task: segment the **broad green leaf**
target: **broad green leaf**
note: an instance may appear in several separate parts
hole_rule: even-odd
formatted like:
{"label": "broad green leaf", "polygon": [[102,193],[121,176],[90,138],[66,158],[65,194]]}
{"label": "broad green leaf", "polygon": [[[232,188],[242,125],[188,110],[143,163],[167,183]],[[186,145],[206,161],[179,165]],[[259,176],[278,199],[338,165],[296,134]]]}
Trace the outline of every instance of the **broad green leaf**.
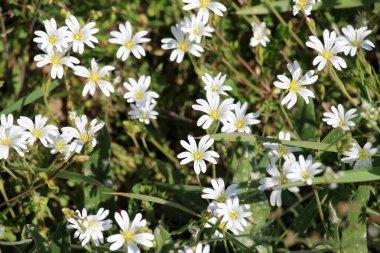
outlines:
{"label": "broad green leaf", "polygon": [[370,194],[370,185],[360,185],[355,193],[353,198],[350,204],[350,208],[347,215],[348,227],[344,229],[342,233],[341,248],[343,252],[354,253],[368,253],[367,242],[366,211],[367,204]]}
{"label": "broad green leaf", "polygon": [[66,226],[64,223],[60,223],[57,228],[55,232],[53,234],[51,238],[52,243],[50,245],[52,253],[70,253],[71,251],[70,242],[70,235]]}
{"label": "broad green leaf", "polygon": [[[103,184],[91,177],[85,176],[76,172],[68,171],[59,171],[56,176],[59,178],[61,178],[75,181],[85,183],[94,185],[99,186],[104,186]],[[47,170],[49,169],[33,167],[33,170],[37,172],[44,172],[48,174],[52,171]],[[29,171],[27,170],[29,169],[11,166],[10,167],[11,169],[18,170]]]}
{"label": "broad green leaf", "polygon": [[[18,100],[14,103],[0,112],[0,114],[7,114],[22,108],[27,105],[32,103],[37,100],[43,97],[43,92],[42,88],[38,88],[38,89],[25,96]],[[48,88],[49,92],[50,92],[54,89],[59,86],[60,82],[60,80],[56,80],[52,82],[51,82]]]}
{"label": "broad green leaf", "polygon": [[156,244],[156,251],[157,253],[164,252],[168,252],[169,250],[174,248],[174,243],[172,238],[168,231],[167,231],[160,225],[158,225],[155,229],[154,231],[154,235]]}
{"label": "broad green leaf", "polygon": [[34,225],[30,224],[27,224],[27,228],[30,233],[32,236],[34,244],[34,247],[32,252],[39,253],[49,253],[51,252],[51,248],[50,250],[48,243],[39,233],[37,229]]}
{"label": "broad green leaf", "polygon": [[295,125],[295,129],[303,141],[304,140],[315,140],[317,136],[317,125],[315,111],[314,103],[315,102],[311,101],[307,104],[303,99],[299,99],[298,101],[297,99],[297,109],[295,117],[295,121],[297,122]]}
{"label": "broad green leaf", "polygon": [[332,144],[336,144],[344,135],[345,133],[343,129],[341,128],[336,128],[329,132],[329,134],[325,136],[325,137],[322,141],[322,143]]}
{"label": "broad green leaf", "polygon": [[[365,5],[373,4],[377,0],[364,0],[360,1],[356,0],[345,0],[343,1],[324,1],[321,3],[316,2],[316,3],[313,7],[313,11],[329,9],[335,9],[356,8]],[[237,15],[256,15],[269,14],[270,12],[268,8],[267,8],[265,4],[262,4],[251,7],[243,8],[237,11]],[[284,0],[279,0],[281,1],[276,1],[270,2],[278,12],[292,12],[292,5],[290,1]]]}
{"label": "broad green leaf", "polygon": [[[106,185],[109,185],[111,181],[109,174],[110,168],[110,151],[111,153],[109,134],[106,127],[104,127],[97,138],[98,144],[95,150],[91,153],[89,161],[85,164],[84,169],[84,175],[92,177]],[[86,208],[94,210],[98,209],[99,204],[107,200],[108,200],[108,205],[102,204],[109,209],[113,209],[114,205],[113,201],[107,195],[101,194],[104,192],[110,192],[113,190],[109,187],[100,187],[92,185],[88,185],[84,187],[84,202]]]}

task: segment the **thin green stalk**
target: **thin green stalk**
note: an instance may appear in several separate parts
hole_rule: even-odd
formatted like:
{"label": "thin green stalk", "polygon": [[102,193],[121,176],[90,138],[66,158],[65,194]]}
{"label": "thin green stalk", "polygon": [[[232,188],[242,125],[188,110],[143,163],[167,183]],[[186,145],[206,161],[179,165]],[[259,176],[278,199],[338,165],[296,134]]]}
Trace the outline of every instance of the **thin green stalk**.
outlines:
{"label": "thin green stalk", "polygon": [[293,31],[288,25],[277,10],[276,10],[270,2],[271,1],[265,0],[264,0],[264,4],[270,9],[280,22],[282,25],[287,26],[290,34],[295,40],[302,48],[305,48],[305,46],[301,39],[298,36],[298,35],[293,32]]}
{"label": "thin green stalk", "polygon": [[156,148],[160,150],[162,154],[163,154],[171,161],[177,166],[179,166],[179,164],[177,158],[170,154],[170,152],[163,147],[154,137],[150,136],[149,139],[149,140]]}
{"label": "thin green stalk", "polygon": [[334,68],[331,64],[328,65],[329,71],[329,73],[332,79],[334,80],[338,87],[342,92],[348,99],[352,105],[356,106],[357,104],[349,94],[345,87],[345,86],[341,80],[338,76]]}
{"label": "thin green stalk", "polygon": [[[5,202],[9,203],[9,199],[6,193],[4,186],[4,182],[1,178],[0,180],[0,191],[5,201]],[[12,218],[15,218],[15,216],[16,218],[15,213],[12,207],[10,207],[10,211]]]}
{"label": "thin green stalk", "polygon": [[325,221],[323,212],[321,203],[318,192],[314,186],[312,187],[316,200],[318,209],[321,220],[327,236],[328,234],[329,236],[329,231],[327,225]]}
{"label": "thin green stalk", "polygon": [[17,176],[3,164],[1,167],[14,179],[17,180]]}

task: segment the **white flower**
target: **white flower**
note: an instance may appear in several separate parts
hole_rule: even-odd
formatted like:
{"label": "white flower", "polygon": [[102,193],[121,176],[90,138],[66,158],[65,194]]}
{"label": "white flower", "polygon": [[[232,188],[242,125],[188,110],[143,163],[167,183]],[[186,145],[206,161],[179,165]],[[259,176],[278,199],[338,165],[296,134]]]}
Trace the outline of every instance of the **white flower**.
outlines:
{"label": "white flower", "polygon": [[190,41],[194,41],[197,43],[201,43],[202,36],[207,37],[212,37],[212,32],[214,32],[213,28],[207,25],[207,20],[202,19],[202,16],[198,14],[197,16],[193,15],[189,16],[191,18],[185,17],[181,26],[182,31],[189,34],[189,39]]}
{"label": "white flower", "polygon": [[262,23],[253,23],[251,24],[253,32],[253,36],[250,41],[250,46],[255,47],[259,44],[260,44],[264,47],[266,47],[267,42],[269,42],[270,41],[268,37],[271,33],[271,31],[266,27],[266,23],[264,22],[260,22]]}
{"label": "white flower", "polygon": [[293,8],[293,14],[294,16],[297,15],[299,11],[301,11],[303,12],[305,16],[309,16],[313,7],[315,4],[315,0],[293,0],[294,3]]}
{"label": "white flower", "polygon": [[48,64],[51,64],[51,78],[55,79],[57,76],[60,80],[63,76],[64,72],[63,64],[73,69],[75,67],[74,64],[78,64],[80,63],[79,59],[76,58],[72,56],[65,56],[66,51],[60,51],[53,49],[55,50],[48,50],[43,54],[39,54],[34,57],[34,61],[37,61],[36,67],[42,67]]}
{"label": "white flower", "polygon": [[250,129],[249,125],[252,125],[260,123],[260,120],[255,119],[259,117],[259,114],[255,113],[250,113],[246,114],[247,106],[248,106],[247,102],[243,103],[243,105],[241,105],[240,100],[235,106],[235,113],[229,115],[221,130],[223,132],[231,133],[236,131],[239,132],[251,133],[251,129]]}
{"label": "white flower", "polygon": [[302,154],[301,156],[300,154],[298,161],[295,166],[291,167],[291,172],[286,176],[290,179],[294,179],[298,181],[306,182],[309,185],[313,184],[312,183],[312,178],[313,180],[314,176],[322,172],[322,169],[318,169],[323,165],[319,162],[313,163],[311,155],[308,155],[306,161]]}
{"label": "white flower", "polygon": [[194,250],[191,247],[187,246],[184,247],[184,252],[183,250],[179,250],[178,253],[209,253],[210,251],[210,247],[209,245],[205,245],[203,248],[202,243],[199,242],[196,247],[194,252]]}
{"label": "white flower", "polygon": [[56,126],[52,125],[46,125],[48,118],[46,117],[42,117],[40,114],[35,116],[35,122],[33,122],[30,118],[22,116],[17,120],[17,124],[29,131],[25,131],[24,134],[23,138],[26,140],[29,145],[33,145],[36,140],[39,139],[44,146],[48,148],[48,143],[52,143],[51,135],[52,136],[54,136],[59,134],[58,129]]}
{"label": "white flower", "polygon": [[225,190],[225,184],[223,179],[221,178],[216,179],[211,179],[211,184],[214,188],[206,188],[202,190],[203,193],[201,197],[205,199],[207,199],[214,200],[221,203],[224,203],[227,199],[239,194],[240,192],[237,188],[240,186],[237,184],[233,184],[229,186]]}
{"label": "white flower", "polygon": [[327,112],[323,113],[324,118],[322,120],[327,123],[326,124],[330,125],[334,128],[341,127],[343,130],[348,131],[350,130],[350,127],[355,126],[355,123],[350,120],[354,118],[358,115],[354,113],[356,113],[357,109],[351,109],[346,112],[341,104],[339,104],[337,109],[334,105],[331,108],[332,112]]}
{"label": "white flower", "polygon": [[110,96],[110,93],[114,93],[114,88],[109,81],[104,80],[109,71],[112,71],[116,68],[108,65],[100,68],[94,58],[91,61],[91,67],[92,68],[88,69],[82,66],[76,66],[74,69],[74,74],[81,77],[87,78],[88,80],[83,89],[82,96],[86,96],[88,92],[92,97],[95,93],[97,85],[106,97]]}
{"label": "white flower", "polygon": [[[223,232],[226,231],[227,230],[226,226],[226,222],[219,222],[219,225],[218,223],[219,219],[220,218],[216,216],[209,219],[205,225],[205,228],[213,228],[217,223],[218,225],[218,227],[222,232],[218,231],[218,229],[215,230],[214,235],[217,237],[222,238],[223,236]],[[233,229],[230,229],[233,234],[239,234],[239,231],[235,229],[231,228]],[[217,208],[215,205],[215,209]]]}
{"label": "white flower", "polygon": [[76,210],[77,214],[78,214],[78,218],[72,218],[68,219],[69,223],[67,227],[71,229],[76,229],[74,235],[74,239],[79,237],[82,247],[91,241],[97,246],[104,242],[103,231],[109,230],[112,226],[112,220],[109,219],[105,220],[110,212],[102,208],[99,209],[96,215],[87,215],[87,211],[84,207],[81,214],[79,210]]}
{"label": "white flower", "polygon": [[153,110],[157,104],[152,102],[148,100],[147,101],[143,106],[139,106],[134,104],[131,104],[131,106],[132,110],[128,112],[128,115],[130,115],[132,119],[137,119],[141,122],[145,124],[149,124],[150,123],[150,119],[157,119],[158,112]]}
{"label": "white flower", "polygon": [[346,55],[350,54],[352,56],[356,55],[357,51],[360,47],[368,51],[373,51],[371,50],[375,47],[374,43],[369,40],[364,39],[368,36],[368,35],[372,33],[372,30],[367,30],[367,27],[362,27],[358,29],[355,29],[350,25],[347,26],[342,28],[343,36],[338,37],[337,42],[337,44],[341,46],[344,53]]}
{"label": "white flower", "polygon": [[302,77],[302,71],[297,61],[294,61],[293,65],[291,64],[287,64],[287,67],[290,72],[292,76],[291,80],[284,75],[278,75],[277,78],[281,81],[275,81],[274,84],[277,87],[289,91],[287,95],[284,98],[281,103],[283,105],[288,103],[287,109],[289,109],[294,106],[297,100],[297,94],[303,97],[303,98],[308,105],[309,101],[309,97],[316,98],[313,92],[305,87],[316,82],[319,76],[315,75],[313,70],[308,71]]}
{"label": "white flower", "polygon": [[323,33],[324,45],[322,43],[316,36],[309,36],[309,41],[306,42],[306,46],[314,49],[319,53],[317,57],[313,60],[313,66],[318,65],[317,69],[320,71],[325,67],[328,62],[331,62],[336,69],[340,70],[347,67],[346,62],[340,57],[335,54],[339,53],[343,51],[343,47],[336,43],[336,35],[335,31],[329,32],[326,28]]}
{"label": "white flower", "polygon": [[133,35],[132,30],[132,26],[130,22],[126,20],[125,24],[119,24],[119,31],[112,31],[110,35],[114,37],[108,40],[110,43],[122,45],[120,46],[116,54],[117,58],[123,61],[127,60],[131,52],[138,59],[146,55],[144,48],[139,44],[145,43],[150,41],[150,39],[145,37],[148,33],[148,31],[140,31]]}
{"label": "white flower", "polygon": [[208,73],[204,73],[206,74],[202,77],[203,82],[207,85],[203,88],[208,92],[206,93],[211,93],[217,95],[217,94],[224,95],[229,95],[225,92],[227,91],[231,91],[232,89],[231,87],[227,85],[223,85],[226,79],[227,75],[223,75],[222,77],[222,73],[220,73],[216,76],[214,78],[210,75]]}
{"label": "white flower", "polygon": [[90,143],[92,147],[95,147],[96,145],[95,133],[99,131],[104,125],[103,121],[99,123],[95,118],[89,123],[86,115],[82,115],[81,117],[76,117],[75,122],[76,128],[72,127],[62,127],[62,134],[64,138],[74,138],[74,141],[70,145],[70,151],[74,151],[78,153],[81,151],[85,144]]}
{"label": "white flower", "polygon": [[371,142],[367,142],[362,149],[359,144],[355,142],[350,150],[344,152],[345,157],[341,159],[343,163],[348,163],[356,161],[355,162],[354,169],[365,168],[371,168],[372,164],[371,157],[376,154],[377,150],[377,148],[370,148],[372,147],[372,143]]}
{"label": "white flower", "polygon": [[[264,142],[263,145],[266,148],[268,148],[272,150],[268,153],[269,157],[274,157],[276,162],[279,158],[289,159],[293,157],[293,152],[299,152],[301,149],[297,147],[291,147],[284,145],[280,143],[274,143]],[[285,132],[281,131],[280,130],[278,138],[279,140],[283,140],[290,141],[291,137],[289,132]]]}
{"label": "white flower", "polygon": [[249,209],[249,205],[239,205],[239,198],[235,196],[235,197],[226,200],[226,203],[219,203],[218,202],[216,211],[219,216],[223,216],[221,222],[224,222],[227,229],[235,229],[240,231],[244,231],[244,227],[248,225],[248,224],[245,218],[249,217],[253,214],[252,213],[246,211]]}
{"label": "white flower", "polygon": [[91,22],[82,27],[80,25],[76,17],[72,15],[71,14],[70,19],[66,19],[65,22],[70,31],[68,36],[69,42],[72,42],[73,51],[82,54],[84,50],[84,44],[85,44],[90,47],[93,48],[95,47],[93,43],[98,43],[98,42],[97,38],[92,35],[96,34],[99,30],[99,29],[93,27],[97,24],[95,22]]}
{"label": "white flower", "polygon": [[140,244],[146,247],[153,247],[154,234],[143,232],[147,222],[145,219],[142,219],[142,214],[138,213],[131,223],[128,213],[123,210],[120,213],[116,212],[115,215],[115,219],[121,230],[119,234],[112,235],[107,238],[107,242],[112,243],[110,246],[110,250],[113,251],[117,250],[125,246],[128,253],[139,253],[140,250],[136,244]]}
{"label": "white flower", "polygon": [[33,41],[39,44],[42,50],[52,51],[54,47],[58,50],[60,51],[64,51],[68,46],[69,38],[68,39],[69,33],[66,26],[61,27],[57,29],[57,25],[55,20],[56,19],[52,18],[49,20],[43,20],[46,32],[38,30],[33,33],[38,36],[33,39]]}
{"label": "white flower", "polygon": [[219,154],[212,150],[207,150],[214,144],[214,140],[207,135],[202,137],[197,146],[197,144],[193,136],[188,135],[188,142],[181,140],[181,144],[187,151],[178,154],[177,157],[180,159],[184,159],[179,163],[182,165],[192,162],[194,162],[194,170],[196,174],[200,174],[201,170],[204,174],[206,171],[206,165],[205,161],[215,164],[217,164],[215,158],[219,158]]}
{"label": "white flower", "polygon": [[165,38],[160,41],[163,43],[161,48],[165,50],[174,49],[171,54],[170,57],[170,61],[176,61],[178,63],[182,62],[184,56],[187,52],[197,57],[201,57],[201,54],[204,50],[201,46],[190,41],[188,37],[184,34],[179,25],[175,25],[177,26],[171,26],[171,31],[175,39],[171,38]]}
{"label": "white flower", "polygon": [[22,127],[13,125],[12,126],[0,125],[0,160],[3,159],[7,159],[9,156],[10,149],[12,148],[17,151],[17,152],[20,156],[24,156],[24,150],[28,150],[24,139],[22,138],[24,133],[24,129]]}
{"label": "white flower", "polygon": [[150,91],[148,91],[151,82],[151,78],[152,77],[143,75],[139,77],[138,81],[132,78],[129,78],[129,83],[125,82],[123,83],[124,87],[128,90],[124,95],[124,98],[128,100],[126,101],[129,103],[134,103],[134,101],[137,105],[142,106],[149,100],[153,101],[154,103],[153,98],[158,98],[159,96],[156,92]]}
{"label": "white flower", "polygon": [[215,14],[219,16],[223,16],[223,12],[227,11],[227,9],[223,4],[209,0],[182,0],[186,5],[182,9],[186,11],[191,10],[198,8],[199,10],[198,15],[200,15],[204,20],[208,21],[209,19],[209,10],[213,12]]}
{"label": "white flower", "polygon": [[50,136],[52,142],[48,144],[48,147],[51,148],[50,153],[52,154],[56,154],[58,153],[64,155],[64,159],[66,159],[70,156],[71,150],[70,152],[70,147],[69,142],[70,142],[72,138],[67,136],[61,135],[57,135],[53,136]]}
{"label": "white flower", "polygon": [[4,128],[9,128],[13,126],[14,124],[14,118],[12,114],[4,115],[6,114],[1,114],[0,119],[0,123],[1,123],[0,125],[6,127]]}
{"label": "white flower", "polygon": [[203,129],[208,129],[214,121],[220,120],[223,124],[227,122],[227,119],[233,117],[231,111],[236,107],[233,103],[233,99],[229,98],[224,100],[220,103],[220,99],[219,95],[214,95],[210,93],[206,94],[207,101],[203,99],[197,99],[196,101],[198,104],[191,105],[193,109],[206,113],[207,114],[200,117],[197,122],[197,126],[202,126]]}
{"label": "white flower", "polygon": [[[293,167],[297,166],[294,156],[291,157],[294,159],[289,159],[285,160],[281,170],[278,170],[275,163],[275,160],[271,160],[269,165],[266,170],[271,177],[260,178],[260,186],[257,188],[262,191],[271,189],[275,186],[280,186],[289,183],[294,182],[297,180],[288,178],[290,172]],[[273,206],[282,206],[282,200],[281,195],[282,193],[282,189],[276,189],[272,191],[270,197],[270,204]],[[300,188],[296,187],[289,187],[288,190],[292,192],[298,192]]]}

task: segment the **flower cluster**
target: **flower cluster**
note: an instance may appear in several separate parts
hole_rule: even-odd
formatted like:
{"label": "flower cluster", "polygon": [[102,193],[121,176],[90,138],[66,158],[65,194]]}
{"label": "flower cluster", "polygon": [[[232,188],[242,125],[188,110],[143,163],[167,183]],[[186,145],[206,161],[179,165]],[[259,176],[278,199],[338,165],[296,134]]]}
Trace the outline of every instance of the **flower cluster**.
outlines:
{"label": "flower cluster", "polygon": [[[204,129],[209,129],[214,123],[215,133],[218,129],[221,122],[223,125],[220,131],[229,133],[238,132],[251,133],[250,125],[258,124],[261,121],[256,119],[260,116],[256,113],[246,113],[248,106],[246,102],[242,104],[238,102],[234,104],[234,98],[227,98],[221,101],[221,96],[229,96],[226,92],[232,90],[231,86],[224,85],[224,83],[226,76],[219,73],[214,79],[211,75],[205,74],[202,78],[206,85],[204,88],[206,91],[206,99],[196,99],[197,104],[192,105],[192,109],[205,113],[197,120],[197,125],[202,127]],[[202,137],[198,146],[193,136],[188,136],[189,144],[185,141],[181,141],[181,145],[188,151],[180,153],[177,157],[183,159],[180,164],[186,164],[194,161],[194,169],[197,175],[201,170],[204,174],[206,171],[206,161],[216,164],[216,160],[214,159],[220,156],[214,151],[207,150],[213,145],[214,141],[207,136]]]}
{"label": "flower cluster", "polygon": [[[311,185],[314,176],[322,172],[320,168],[322,164],[318,162],[313,163],[313,158],[309,154],[305,160],[304,155],[300,155],[298,161],[293,153],[301,150],[298,148],[294,148],[278,143],[271,143],[267,142],[263,143],[264,147],[272,150],[268,154],[270,161],[266,171],[271,176],[260,179],[260,183],[259,190],[263,191],[276,187],[278,188],[272,190],[270,197],[270,202],[272,206],[282,206],[282,197],[281,199],[282,190],[281,186],[290,183],[299,181]],[[282,140],[290,141],[290,133],[280,132],[279,139]],[[289,187],[288,190],[292,192],[299,192],[299,187]]]}
{"label": "flower cluster", "polygon": [[154,111],[154,107],[156,106],[156,102],[155,98],[158,98],[159,96],[156,92],[148,90],[151,82],[151,76],[140,76],[138,80],[131,78],[128,79],[129,82],[124,82],[124,86],[127,90],[124,96],[128,103],[132,103],[131,104],[132,111],[128,112],[132,119],[137,119],[141,122],[146,124],[150,124],[150,119],[156,119],[158,112]]}
{"label": "flower cluster", "polygon": [[[212,227],[216,224],[223,231],[229,230],[235,234],[239,234],[240,232],[244,232],[244,228],[248,225],[246,218],[250,217],[253,214],[247,210],[249,210],[249,205],[243,204],[245,205],[239,205],[239,196],[240,192],[237,188],[240,186],[237,184],[233,184],[225,188],[225,184],[222,178],[212,179],[211,184],[213,188],[207,188],[203,189],[202,198],[211,200],[211,203],[208,205],[207,210],[211,217],[205,227],[208,228]],[[218,237],[222,237],[223,235],[220,231],[216,230],[214,234]]]}
{"label": "flower cluster", "polygon": [[171,26],[171,32],[174,38],[165,38],[161,40],[163,50],[173,50],[170,56],[170,60],[179,63],[181,63],[186,53],[192,54],[196,57],[200,57],[204,50],[201,43],[203,37],[212,37],[212,33],[215,30],[208,24],[211,23],[210,11],[219,16],[223,16],[223,12],[227,10],[223,4],[209,0],[182,0],[186,5],[182,8],[187,11],[195,9],[199,9],[196,15],[192,14],[188,17],[186,17],[178,24]]}
{"label": "flower cluster", "polygon": [[45,147],[50,149],[51,154],[62,154],[66,160],[72,152],[80,153],[83,147],[88,143],[92,148],[96,146],[95,134],[104,126],[103,122],[97,123],[99,122],[95,119],[90,122],[89,123],[86,114],[75,118],[75,127],[64,127],[59,130],[55,125],[47,125],[48,118],[41,115],[36,115],[34,121],[28,117],[22,116],[16,121],[18,125],[14,124],[14,118],[12,114],[5,115],[1,114],[0,135],[0,159],[8,159],[11,149],[14,149],[20,156],[24,156],[24,153],[29,151],[36,143],[38,140]]}
{"label": "flower cluster", "polygon": [[[110,250],[113,251],[123,248],[129,253],[139,253],[140,251],[138,244],[149,248],[153,246],[154,235],[148,231],[146,219],[142,219],[142,215],[138,212],[132,221],[131,221],[127,211],[123,210],[120,212],[115,212],[114,217],[120,229],[119,232],[112,235],[107,238],[107,242],[111,243]],[[104,243],[104,239],[103,232],[112,229],[112,219],[106,219],[109,214],[109,210],[105,210],[104,208],[100,208],[96,214],[92,215],[88,215],[87,211],[84,207],[81,213],[78,209],[76,212],[66,209],[62,210],[68,218],[68,228],[75,229],[74,237],[79,239],[81,241],[81,245],[84,246],[90,242],[92,242],[97,246]]]}

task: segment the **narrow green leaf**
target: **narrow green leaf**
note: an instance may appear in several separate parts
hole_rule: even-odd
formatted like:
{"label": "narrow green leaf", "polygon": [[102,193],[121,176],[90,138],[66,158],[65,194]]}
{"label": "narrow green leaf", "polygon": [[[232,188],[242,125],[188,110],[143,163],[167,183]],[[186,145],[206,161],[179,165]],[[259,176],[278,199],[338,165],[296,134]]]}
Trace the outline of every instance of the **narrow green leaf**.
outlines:
{"label": "narrow green leaf", "polygon": [[[103,184],[91,177],[85,176],[76,172],[68,171],[61,171],[57,173],[57,177],[60,178],[76,181],[80,182],[94,185],[99,186],[104,186]],[[37,172],[44,172],[48,174],[52,171],[47,170],[49,169],[33,167],[33,170]],[[27,169],[13,166],[9,167],[14,170],[18,170],[27,171],[29,170]]]}
{"label": "narrow green leaf", "polygon": [[189,209],[179,204],[160,198],[150,196],[141,194],[128,193],[124,193],[116,192],[114,193],[103,193],[105,194],[109,194],[118,196],[122,196],[134,199],[142,200],[146,201],[160,204],[176,208],[177,209],[181,210],[187,213],[195,216],[199,218],[201,217],[200,215]]}
{"label": "narrow green leaf", "polygon": [[297,124],[295,124],[295,128],[298,134],[301,138],[303,140],[315,140],[317,136],[317,125],[315,111],[314,103],[315,102],[311,101],[307,103],[302,99],[298,100],[297,101],[297,109],[295,117],[295,122],[296,120]]}
{"label": "narrow green leaf", "polygon": [[[324,1],[321,3],[316,2],[316,3],[313,7],[313,11],[320,10],[333,9],[337,9],[356,8],[365,5],[369,5],[375,2],[375,0],[364,0],[360,1],[356,0],[346,0],[342,1]],[[243,8],[237,11],[237,15],[258,15],[269,14],[270,12],[264,4],[260,4],[252,7]],[[292,12],[292,5],[290,1],[284,0],[279,1],[271,2],[278,12]]]}
{"label": "narrow green leaf", "polygon": [[354,195],[353,199],[350,204],[350,208],[347,215],[348,227],[342,232],[341,248],[343,252],[368,253],[367,242],[366,211],[367,204],[370,194],[370,185],[360,185]]}
{"label": "narrow green leaf", "polygon": [[69,253],[71,252],[70,241],[70,235],[65,224],[64,223],[60,223],[57,228],[55,232],[53,234],[51,240],[52,242],[50,246],[52,251],[52,253]]}
{"label": "narrow green leaf", "polygon": [[[11,105],[0,112],[0,114],[7,114],[22,108],[27,105],[32,103],[37,100],[43,97],[43,92],[42,88],[39,88],[29,94],[21,98]],[[59,80],[54,80],[56,81],[51,82],[48,88],[49,92],[50,92],[54,89],[59,86],[60,83]]]}
{"label": "narrow green leaf", "polygon": [[[367,182],[380,180],[380,167],[373,167],[375,168],[367,169],[359,169],[355,170],[345,171],[343,175],[332,181],[330,181],[325,177],[323,176],[314,178],[313,181],[313,185],[323,184],[338,183],[350,183]],[[291,183],[273,187],[273,189],[290,188],[288,187],[299,186],[304,186],[307,184],[303,182],[293,182],[295,183]]]}

